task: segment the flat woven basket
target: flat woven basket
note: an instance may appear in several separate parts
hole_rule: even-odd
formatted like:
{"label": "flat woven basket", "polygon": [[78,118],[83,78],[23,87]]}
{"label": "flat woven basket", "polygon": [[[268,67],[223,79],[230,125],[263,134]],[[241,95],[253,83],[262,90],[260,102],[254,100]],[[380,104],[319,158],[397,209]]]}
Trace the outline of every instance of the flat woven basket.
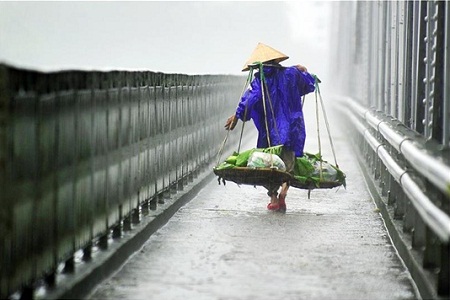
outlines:
{"label": "flat woven basket", "polygon": [[316,183],[311,180],[307,180],[306,182],[302,182],[294,178],[293,177],[290,181],[290,186],[295,188],[311,190],[316,189],[329,189],[337,187],[342,185],[342,183],[337,181],[320,181],[316,186]]}
{"label": "flat woven basket", "polygon": [[231,181],[239,185],[266,186],[279,186],[285,182],[289,182],[291,187],[308,190],[319,189],[330,189],[342,185],[342,183],[337,181],[322,181],[316,184],[313,180],[307,180],[306,182],[302,182],[296,179],[289,173],[275,169],[266,168],[233,167],[235,168],[218,170],[214,168],[213,171],[219,178],[218,180],[227,181]]}
{"label": "flat woven basket", "polygon": [[289,173],[275,169],[267,168],[257,168],[239,167],[235,167],[231,169],[223,169],[221,170],[213,169],[214,173],[219,177],[219,180],[230,181],[240,184],[258,186],[267,186],[280,185],[285,182],[288,182],[294,178],[289,174]]}

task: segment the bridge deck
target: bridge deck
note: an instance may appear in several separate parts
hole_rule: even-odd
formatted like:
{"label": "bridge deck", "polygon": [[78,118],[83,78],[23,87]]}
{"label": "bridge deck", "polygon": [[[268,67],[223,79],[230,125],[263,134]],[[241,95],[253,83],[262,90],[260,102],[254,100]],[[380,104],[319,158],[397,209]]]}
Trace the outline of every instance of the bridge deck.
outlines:
{"label": "bridge deck", "polygon": [[340,166],[347,174],[347,189],[313,190],[309,199],[305,190],[291,189],[286,200],[288,209],[286,214],[268,212],[266,208],[268,198],[264,189],[237,185],[231,182],[224,186],[213,180],[206,185],[193,200],[179,210],[168,223],[153,235],[139,252],[132,256],[119,272],[98,286],[89,298],[94,299],[412,299],[418,298],[414,284],[391,243],[382,219],[366,188],[363,176],[344,138],[338,138],[335,142]]}

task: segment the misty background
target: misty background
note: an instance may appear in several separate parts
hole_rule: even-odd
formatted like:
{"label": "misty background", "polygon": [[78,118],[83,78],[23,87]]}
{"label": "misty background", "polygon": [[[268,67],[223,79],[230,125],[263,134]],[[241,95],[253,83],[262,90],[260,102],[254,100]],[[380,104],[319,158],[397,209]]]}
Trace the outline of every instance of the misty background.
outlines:
{"label": "misty background", "polygon": [[236,1],[194,1],[190,2],[160,1],[119,2],[113,1],[89,2],[45,2],[35,1],[29,2],[0,2],[0,63],[43,71],[51,71],[72,69],[87,70],[145,70],[169,73],[198,74],[242,74],[241,69],[259,41],[284,53],[290,57],[283,65],[303,64],[313,73],[325,79],[327,70],[329,35],[328,31],[331,8],[330,1],[299,1],[277,2],[255,1],[246,2]]}

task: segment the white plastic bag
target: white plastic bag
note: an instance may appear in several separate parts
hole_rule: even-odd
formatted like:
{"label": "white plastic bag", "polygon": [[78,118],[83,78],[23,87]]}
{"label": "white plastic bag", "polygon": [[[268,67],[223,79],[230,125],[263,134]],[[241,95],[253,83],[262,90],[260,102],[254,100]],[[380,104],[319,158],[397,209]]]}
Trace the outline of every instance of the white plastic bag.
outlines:
{"label": "white plastic bag", "polygon": [[281,171],[285,171],[286,167],[283,161],[278,155],[254,151],[250,156],[248,160],[247,167],[254,168],[269,168],[273,167]]}
{"label": "white plastic bag", "polygon": [[326,162],[322,162],[322,165],[318,160],[314,165],[314,171],[311,175],[315,177],[320,177],[321,164],[322,166],[322,177],[324,181],[335,181],[337,177],[337,171],[330,164]]}

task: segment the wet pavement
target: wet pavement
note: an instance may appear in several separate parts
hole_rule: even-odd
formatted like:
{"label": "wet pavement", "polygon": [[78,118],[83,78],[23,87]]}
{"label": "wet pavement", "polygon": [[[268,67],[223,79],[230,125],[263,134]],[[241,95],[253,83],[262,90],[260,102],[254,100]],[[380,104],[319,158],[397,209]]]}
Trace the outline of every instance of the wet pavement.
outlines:
{"label": "wet pavement", "polygon": [[[266,210],[268,199],[265,188],[248,186],[238,186],[230,181],[223,187],[214,178],[200,191],[196,197],[178,211],[165,225],[152,235],[145,245],[127,261],[125,265],[111,277],[98,286],[88,299],[418,299],[416,289],[409,274],[392,245],[382,219],[367,189],[359,166],[343,136],[338,135],[333,140],[338,155],[338,163],[347,176],[347,189],[339,188],[312,191],[310,200],[305,190],[291,188],[287,197],[287,212],[283,214]],[[333,157],[324,151],[324,157],[331,161]],[[313,142],[304,149],[314,149]]]}

